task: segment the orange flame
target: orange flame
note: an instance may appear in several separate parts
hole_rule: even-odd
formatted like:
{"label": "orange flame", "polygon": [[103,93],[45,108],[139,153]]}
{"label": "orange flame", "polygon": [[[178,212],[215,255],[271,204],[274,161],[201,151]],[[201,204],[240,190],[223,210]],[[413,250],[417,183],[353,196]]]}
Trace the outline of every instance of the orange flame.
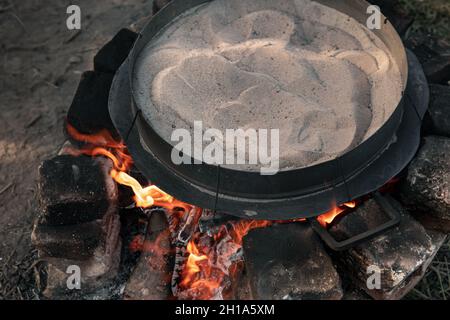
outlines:
{"label": "orange flame", "polygon": [[126,173],[121,171],[117,171],[113,169],[110,173],[111,177],[119,184],[127,186],[131,188],[135,194],[134,199],[137,207],[145,208],[149,208],[155,206],[162,207],[171,211],[175,208],[182,208],[188,211],[193,207],[183,202],[177,200],[160,189],[157,186],[153,185],[143,188],[139,182],[135,179]]}
{"label": "orange flame", "polygon": [[260,228],[265,228],[273,224],[274,224],[274,222],[265,220],[241,220],[233,224],[233,229],[234,235],[233,239],[235,243],[242,244],[243,238],[252,230]]}
{"label": "orange flame", "polygon": [[[182,280],[179,285],[182,290],[189,291],[188,297],[199,299],[210,299],[216,297],[218,289],[224,287],[225,277],[234,275],[239,269],[236,264],[231,263],[232,258],[242,247],[243,238],[253,229],[269,227],[275,223],[304,222],[305,218],[289,221],[270,221],[242,220],[232,223],[230,230],[225,225],[212,237],[210,245],[202,246],[197,243],[200,237],[198,233],[194,235],[187,245],[188,258],[182,273]],[[136,179],[126,173],[131,167],[133,163],[132,158],[128,153],[125,144],[114,140],[111,134],[106,130],[101,130],[98,134],[88,135],[79,132],[68,123],[67,131],[71,137],[87,145],[78,150],[70,148],[65,151],[75,156],[83,155],[92,156],[103,156],[109,158],[113,163],[113,168],[110,172],[111,177],[118,183],[129,187],[133,190],[136,207],[147,208],[154,206],[165,208],[171,211],[176,208],[182,208],[187,214],[195,207],[177,200],[154,185],[149,186],[144,188]],[[326,228],[338,216],[347,210],[356,206],[356,202],[350,202],[338,207],[336,207],[329,212],[316,218]],[[145,244],[140,236],[129,246],[133,250],[144,250]],[[147,248],[154,250],[154,246]]]}
{"label": "orange flame", "polygon": [[88,135],[80,133],[72,126],[68,123],[67,131],[71,137],[76,140],[87,144],[88,145],[80,149],[76,149],[70,148],[65,151],[75,156],[83,155],[92,156],[104,156],[110,159],[113,163],[113,168],[109,175],[119,184],[127,186],[131,188],[135,194],[134,199],[137,207],[148,208],[155,206],[162,207],[169,210],[176,208],[182,208],[189,212],[192,206],[177,200],[160,189],[153,185],[143,188],[141,184],[135,179],[125,172],[129,170],[133,163],[131,156],[128,153],[124,143],[115,141],[111,135],[107,130],[102,130],[96,134]]}
{"label": "orange flame", "polygon": [[[263,228],[271,225],[275,222],[267,221],[245,220],[241,220],[233,223],[229,231],[225,225],[221,229],[213,238],[212,246],[201,250],[199,245],[196,243],[200,235],[198,234],[188,243],[187,250],[189,255],[182,274],[184,279],[180,284],[180,288],[191,292],[190,297],[197,299],[210,299],[217,296],[218,290],[225,287],[224,281],[226,276],[233,277],[234,273],[239,270],[235,264],[231,263],[232,256],[238,252],[242,247],[243,238],[252,230],[258,228]],[[219,246],[225,247],[224,251],[219,251]]]}
{"label": "orange flame", "polygon": [[208,260],[208,257],[206,255],[202,255],[192,239],[187,246],[187,250],[189,254],[190,254],[186,263],[185,269],[186,269],[184,280],[179,284],[182,286],[188,286],[191,282],[196,283],[199,281],[194,281],[195,275],[201,271],[201,269],[198,264],[202,261]]}
{"label": "orange flame", "polygon": [[352,209],[356,207],[356,203],[357,202],[354,201],[343,204],[343,205],[338,207],[334,207],[333,209],[328,212],[324,214],[319,216],[317,219],[322,226],[325,227],[329,226],[336,218],[349,209]]}
{"label": "orange flame", "polygon": [[95,134],[83,134],[78,131],[71,125],[67,123],[67,133],[75,140],[86,144],[80,149],[69,148],[64,151],[74,156],[86,155],[89,156],[104,156],[112,160],[115,169],[121,171],[127,171],[132,166],[133,162],[131,156],[129,155],[123,142],[116,141],[107,130],[102,130]]}

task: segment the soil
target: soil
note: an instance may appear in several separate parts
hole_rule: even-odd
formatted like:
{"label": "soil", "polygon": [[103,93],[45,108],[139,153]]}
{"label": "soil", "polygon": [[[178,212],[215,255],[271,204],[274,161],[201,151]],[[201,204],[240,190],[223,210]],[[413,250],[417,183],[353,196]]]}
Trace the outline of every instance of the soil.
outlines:
{"label": "soil", "polygon": [[[69,31],[66,27],[66,8],[73,2],[66,0],[49,0],[45,1],[31,0],[22,1],[0,0],[0,280],[0,299],[27,299],[38,298],[37,289],[31,285],[35,278],[35,253],[30,242],[31,227],[37,211],[36,197],[37,169],[42,161],[56,154],[64,142],[63,123],[82,72],[91,69],[93,55],[119,30],[152,13],[152,0],[119,0],[99,1],[77,0],[82,12],[82,31]],[[441,280],[448,278],[448,264],[450,248],[447,244],[437,258],[434,267],[411,295],[411,299],[445,299],[449,289]],[[440,34],[448,35],[448,13],[443,20],[441,15],[430,14],[416,21],[414,34],[430,34],[438,38]],[[434,13],[448,5],[448,0],[412,1],[400,0],[413,7],[410,13],[421,16],[428,12]],[[162,3],[166,0],[155,0]]]}
{"label": "soil", "polygon": [[93,56],[104,44],[122,28],[127,26],[152,13],[152,1],[139,0],[77,1],[81,9],[82,19],[81,30],[68,30],[66,24],[66,8],[73,3],[63,0],[47,0],[44,6],[41,1],[10,1],[0,0],[0,179],[0,298],[32,298],[29,293],[23,292],[20,283],[32,269],[28,264],[35,253],[31,247],[30,236],[32,222],[36,216],[37,170],[42,161],[56,154],[64,142],[63,126],[65,117],[78,84],[82,72],[93,68]]}

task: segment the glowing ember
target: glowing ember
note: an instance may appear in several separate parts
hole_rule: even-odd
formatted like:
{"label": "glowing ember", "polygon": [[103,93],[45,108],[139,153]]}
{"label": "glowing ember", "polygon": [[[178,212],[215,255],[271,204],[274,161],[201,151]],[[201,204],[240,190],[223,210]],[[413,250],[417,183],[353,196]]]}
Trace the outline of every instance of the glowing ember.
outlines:
{"label": "glowing ember", "polygon": [[[242,261],[242,241],[246,234],[253,229],[267,227],[274,223],[269,221],[241,220],[240,221],[231,223],[227,226],[223,226],[212,238],[198,234],[188,243],[187,250],[189,256],[182,275],[184,280],[180,283],[181,290],[186,292],[183,295],[196,299],[223,299],[223,292],[229,284],[229,279],[234,278],[235,274],[239,269],[236,262]],[[208,240],[205,244],[201,244],[202,240]]]}

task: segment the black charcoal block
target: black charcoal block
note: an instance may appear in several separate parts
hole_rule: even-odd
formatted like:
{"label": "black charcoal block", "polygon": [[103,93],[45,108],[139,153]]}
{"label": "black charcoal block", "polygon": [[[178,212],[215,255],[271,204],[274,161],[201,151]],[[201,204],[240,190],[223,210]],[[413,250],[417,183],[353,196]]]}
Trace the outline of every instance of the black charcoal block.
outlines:
{"label": "black charcoal block", "polygon": [[50,226],[38,224],[36,225],[32,235],[32,240],[35,247],[40,250],[43,256],[54,258],[60,258],[78,260],[86,260],[93,256],[95,250],[100,246],[104,246],[104,240],[106,236],[102,226],[103,226],[102,220],[99,220],[91,222],[77,225],[65,226]]}
{"label": "black charcoal block", "polygon": [[39,170],[39,197],[41,210],[40,223],[46,225],[67,225],[83,223],[103,218],[106,213],[117,201],[117,187],[115,183],[108,174],[111,166],[111,161],[101,158],[92,158],[83,156],[77,157],[62,155],[50,160],[44,161]]}
{"label": "black charcoal block", "polygon": [[127,29],[122,29],[115,35],[113,39],[104,46],[97,54],[94,58],[94,70],[104,72],[106,73],[115,74],[116,72],[128,56],[130,51],[132,48],[134,43],[138,36],[136,33]]}
{"label": "black charcoal block", "polygon": [[109,114],[108,103],[109,93],[114,75],[95,71],[88,71],[83,73],[78,88],[71,105],[67,117],[67,122],[80,132],[84,134],[94,134],[103,129],[107,129],[111,133],[114,138],[119,139],[119,136],[113,124]]}

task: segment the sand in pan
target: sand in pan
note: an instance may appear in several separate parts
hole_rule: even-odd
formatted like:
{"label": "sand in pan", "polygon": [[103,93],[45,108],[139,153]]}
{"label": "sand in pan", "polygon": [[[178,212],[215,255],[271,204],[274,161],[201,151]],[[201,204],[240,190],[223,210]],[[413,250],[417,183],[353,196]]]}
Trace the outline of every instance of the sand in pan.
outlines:
{"label": "sand in pan", "polygon": [[[169,142],[174,128],[192,129],[194,121],[203,121],[204,129],[215,128],[224,132],[228,129],[280,129],[280,165],[283,170],[306,167],[333,159],[362,143],[383,125],[400,101],[403,85],[399,68],[381,40],[365,27],[349,16],[310,0],[215,0],[189,11],[166,28],[141,52],[136,69],[138,81],[134,85],[141,105],[153,105],[142,111],[159,135]],[[256,171],[260,166],[243,165],[229,167],[242,170]]]}

